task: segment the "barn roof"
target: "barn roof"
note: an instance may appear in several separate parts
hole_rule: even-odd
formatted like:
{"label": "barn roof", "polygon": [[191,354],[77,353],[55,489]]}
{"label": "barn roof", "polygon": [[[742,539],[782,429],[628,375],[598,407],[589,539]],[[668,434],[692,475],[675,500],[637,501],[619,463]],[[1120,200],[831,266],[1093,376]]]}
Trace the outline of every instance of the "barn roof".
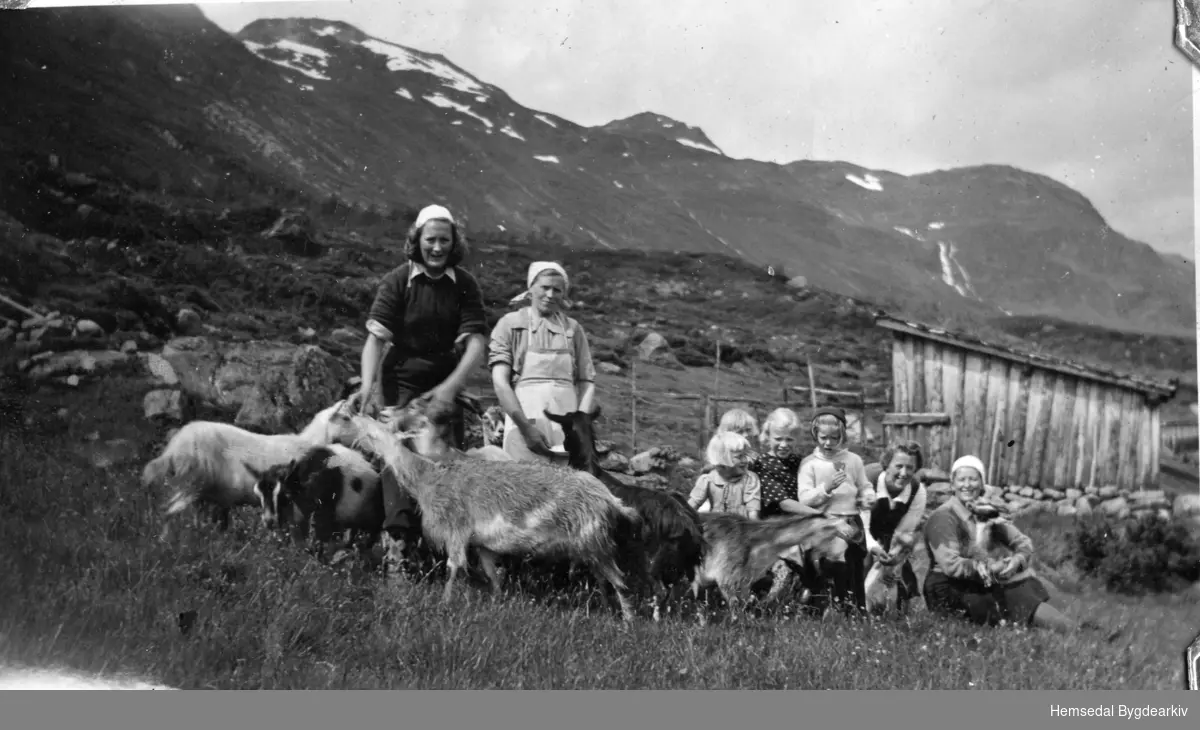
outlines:
{"label": "barn roof", "polygon": [[989,342],[965,333],[950,331],[900,319],[884,314],[878,314],[875,321],[877,326],[893,331],[1004,359],[1013,362],[1133,390],[1149,396],[1165,399],[1173,397],[1178,387],[1178,379],[1158,381],[1128,373],[1098,368],[1043,354],[1020,351],[1007,346]]}

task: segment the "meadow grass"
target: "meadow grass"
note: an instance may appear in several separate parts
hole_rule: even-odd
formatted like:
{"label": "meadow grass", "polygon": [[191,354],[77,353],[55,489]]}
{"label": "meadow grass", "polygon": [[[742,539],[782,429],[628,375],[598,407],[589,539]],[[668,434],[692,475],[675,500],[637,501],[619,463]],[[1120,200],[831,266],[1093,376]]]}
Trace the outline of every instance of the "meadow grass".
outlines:
{"label": "meadow grass", "polygon": [[[582,589],[555,597],[519,582],[498,597],[464,583],[449,606],[440,604],[441,576],[391,592],[374,572],[355,565],[332,568],[261,533],[251,510],[240,513],[228,535],[188,524],[170,544],[157,542],[163,493],[138,487],[140,468],[162,442],[162,433],[140,417],[141,394],[150,387],[135,377],[113,376],[78,390],[40,392],[26,406],[35,423],[0,435],[0,663],[131,674],[182,688],[259,689],[392,688],[625,689],[1106,689],[1165,689],[1182,687],[1182,650],[1200,624],[1200,606],[1192,596],[1125,598],[1109,595],[1073,573],[1067,561],[1063,524],[1046,518],[1027,525],[1043,551],[1057,604],[1077,619],[1086,616],[1126,632],[1110,644],[1103,633],[1064,637],[1012,627],[985,629],[932,617],[919,604],[908,619],[858,620],[777,615],[697,625],[690,617],[624,625],[599,597]],[[109,439],[126,439],[142,446],[137,456],[105,469],[93,465],[96,450]],[[185,633],[179,615],[194,615],[194,625]]]}

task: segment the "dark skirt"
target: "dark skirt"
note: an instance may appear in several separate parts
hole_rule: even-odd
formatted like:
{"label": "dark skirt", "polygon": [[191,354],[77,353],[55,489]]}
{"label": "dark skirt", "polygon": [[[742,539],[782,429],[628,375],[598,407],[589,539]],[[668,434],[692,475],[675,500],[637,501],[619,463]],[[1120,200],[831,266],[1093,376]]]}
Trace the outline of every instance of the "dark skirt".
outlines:
{"label": "dark skirt", "polygon": [[986,587],[976,581],[948,577],[931,569],[926,577],[924,588],[925,601],[930,610],[936,613],[967,618],[975,624],[994,626],[1002,619],[1017,625],[1030,625],[1039,604],[1049,601],[1050,597],[1043,583],[1034,576],[1012,583]]}
{"label": "dark skirt", "polygon": [[[808,607],[815,612],[822,612],[831,604],[848,613],[865,612],[866,608],[865,582],[868,554],[864,542],[850,542],[845,553],[845,563],[822,560],[819,565],[806,564],[801,583],[811,591],[813,597]],[[860,515],[843,517],[846,521],[862,530],[864,525]]]}

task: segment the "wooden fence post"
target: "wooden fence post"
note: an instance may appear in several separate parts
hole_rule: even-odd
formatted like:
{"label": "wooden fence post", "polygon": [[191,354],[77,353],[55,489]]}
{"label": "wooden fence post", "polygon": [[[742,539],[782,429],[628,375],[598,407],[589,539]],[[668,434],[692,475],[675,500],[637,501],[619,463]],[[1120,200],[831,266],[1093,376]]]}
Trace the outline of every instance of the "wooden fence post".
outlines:
{"label": "wooden fence post", "polygon": [[716,347],[716,357],[714,365],[714,377],[713,396],[719,396],[719,381],[721,357],[721,337],[718,336]]}
{"label": "wooden fence post", "polygon": [[713,404],[711,395],[705,395],[704,420],[702,432],[702,442],[700,448],[705,449],[710,438],[710,432],[712,421],[712,412]]}
{"label": "wooden fence post", "polygon": [[817,395],[815,387],[815,382],[814,373],[810,359],[806,358],[807,371],[809,383],[811,406],[815,412],[817,408]]}
{"label": "wooden fence post", "polygon": [[637,444],[637,385],[636,362],[636,356],[630,360],[631,397],[631,448],[636,454]]}

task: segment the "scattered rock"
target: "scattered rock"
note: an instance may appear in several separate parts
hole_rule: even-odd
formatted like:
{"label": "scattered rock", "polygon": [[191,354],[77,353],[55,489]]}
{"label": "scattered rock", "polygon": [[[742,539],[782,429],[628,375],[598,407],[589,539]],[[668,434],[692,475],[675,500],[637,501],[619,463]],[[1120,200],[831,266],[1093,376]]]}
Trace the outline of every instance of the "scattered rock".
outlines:
{"label": "scattered rock", "polygon": [[136,353],[138,349],[136,341],[132,340],[125,340],[120,347],[120,352],[128,354]]}
{"label": "scattered rock", "polygon": [[644,361],[651,361],[657,355],[659,356],[669,354],[669,347],[666,339],[660,334],[656,332],[650,332],[641,342],[638,346],[638,354],[640,359]]}
{"label": "scattered rock", "polygon": [[1025,486],[1019,491],[1019,495],[1026,498],[1033,499],[1037,497],[1037,492],[1034,488],[1029,486]]}
{"label": "scattered rock", "polygon": [[203,330],[203,323],[200,317],[194,310],[187,308],[180,309],[176,317],[176,332],[182,336],[194,336],[200,334]]}
{"label": "scattered rock", "polygon": [[1062,504],[1057,507],[1057,515],[1063,517],[1072,517],[1077,515],[1078,511],[1076,507],[1066,504]]}
{"label": "scattered rock", "polygon": [[1084,494],[1091,496],[1098,496],[1100,491],[1099,487],[1089,486],[1084,489]]}
{"label": "scattered rock", "polygon": [[626,473],[630,472],[630,460],[621,453],[614,451],[609,451],[601,460],[600,465],[602,469],[615,472]]}
{"label": "scattered rock", "polygon": [[1176,517],[1185,518],[1189,518],[1200,517],[1200,494],[1193,493],[1191,494],[1180,494],[1175,499],[1172,508],[1172,512]]}
{"label": "scattered rock", "polygon": [[349,347],[361,347],[366,336],[360,331],[349,327],[340,327],[330,332],[330,338],[339,343]]}
{"label": "scattered rock", "polygon": [[1065,492],[1051,488],[1044,488],[1042,491],[1044,497],[1055,500],[1062,500],[1067,496]]}
{"label": "scattered rock", "polygon": [[1120,496],[1120,491],[1118,487],[1114,486],[1104,486],[1098,490],[1097,494],[1101,500],[1106,501]]}
{"label": "scattered rock", "polygon": [[80,336],[92,337],[105,335],[105,331],[99,324],[92,320],[88,319],[82,319],[75,323],[75,333]]}
{"label": "scattered rock", "polygon": [[1076,503],[1085,494],[1081,490],[1074,488],[1069,488],[1065,490],[1064,497],[1074,503]]}
{"label": "scattered rock", "polygon": [[1154,490],[1150,491],[1139,491],[1131,492],[1127,497],[1132,508],[1135,509],[1157,509],[1168,508],[1172,505],[1167,498],[1165,492],[1160,490]]}
{"label": "scattered rock", "polygon": [[1074,505],[1079,516],[1087,516],[1093,514],[1093,506],[1090,500],[1086,497],[1080,497],[1075,503]]}
{"label": "scattered rock", "polygon": [[603,361],[597,362],[597,370],[603,373],[615,375],[622,372],[622,367],[614,363]]}
{"label": "scattered rock", "polygon": [[152,421],[162,420],[180,423],[184,421],[188,404],[185,394],[179,390],[163,389],[149,391],[144,397],[143,404],[145,418]]}
{"label": "scattered rock", "polygon": [[85,375],[106,371],[129,362],[129,358],[120,352],[108,351],[90,352],[82,350],[75,350],[61,353],[43,353],[44,358],[39,355],[40,361],[35,361],[28,372],[29,377],[35,380],[43,380],[54,376]]}
{"label": "scattered rock", "polygon": [[1107,515],[1114,516],[1120,519],[1127,517],[1132,513],[1127,500],[1122,497],[1115,497],[1102,501],[1099,506],[1101,511]]}
{"label": "scattered rock", "polygon": [[[139,359],[156,384],[172,386],[180,384],[180,379],[170,362],[162,356],[154,353],[138,353]],[[133,349],[136,350],[136,344]]]}
{"label": "scattered rock", "polygon": [[71,387],[77,387],[80,383],[80,379],[78,375],[71,375],[66,378],[66,384]]}
{"label": "scattered rock", "polygon": [[255,373],[234,423],[245,428],[254,428],[269,432],[300,431],[316,413],[338,399],[348,372],[347,368],[328,352],[314,345],[305,345],[292,349],[289,359],[279,367]]}

